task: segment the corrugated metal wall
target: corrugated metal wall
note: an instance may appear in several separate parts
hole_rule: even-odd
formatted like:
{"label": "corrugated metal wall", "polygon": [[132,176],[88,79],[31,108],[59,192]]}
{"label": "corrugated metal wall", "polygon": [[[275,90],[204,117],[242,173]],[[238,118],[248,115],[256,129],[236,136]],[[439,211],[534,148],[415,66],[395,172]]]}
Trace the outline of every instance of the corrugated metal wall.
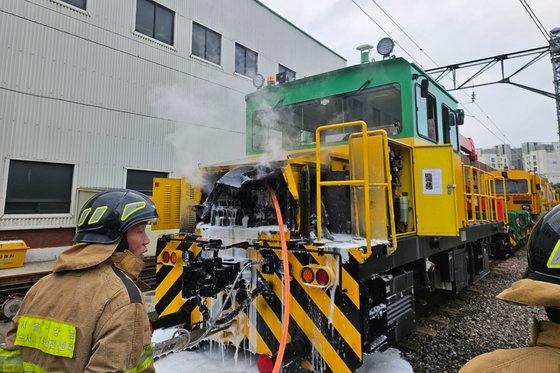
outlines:
{"label": "corrugated metal wall", "polygon": [[[245,149],[245,94],[255,90],[250,80],[234,73],[234,48],[236,41],[259,53],[259,72],[265,76],[277,73],[279,63],[297,72],[298,76],[305,76],[345,66],[344,59],[317,42],[254,0],[162,0],[158,2],[175,12],[174,46],[167,46],[135,32],[136,1],[88,0],[87,11],[78,10],[59,1],[49,0],[0,0],[0,168],[0,229],[71,227],[75,223],[73,214],[16,216],[3,214],[9,163],[11,159],[75,164],[74,189],[85,188],[125,187],[126,169],[172,172],[178,175],[201,163],[205,164],[241,157]],[[222,34],[222,61],[220,67],[190,56],[192,20]]]}

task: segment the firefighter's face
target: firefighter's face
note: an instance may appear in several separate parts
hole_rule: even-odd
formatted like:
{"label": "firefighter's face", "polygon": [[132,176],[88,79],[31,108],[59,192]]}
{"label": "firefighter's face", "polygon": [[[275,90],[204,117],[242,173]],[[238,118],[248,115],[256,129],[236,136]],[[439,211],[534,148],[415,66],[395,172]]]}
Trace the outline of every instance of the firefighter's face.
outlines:
{"label": "firefighter's face", "polygon": [[146,246],[148,245],[150,241],[146,233],[146,223],[140,223],[130,228],[127,232],[128,250],[130,251],[139,258],[143,259],[145,254],[148,250]]}

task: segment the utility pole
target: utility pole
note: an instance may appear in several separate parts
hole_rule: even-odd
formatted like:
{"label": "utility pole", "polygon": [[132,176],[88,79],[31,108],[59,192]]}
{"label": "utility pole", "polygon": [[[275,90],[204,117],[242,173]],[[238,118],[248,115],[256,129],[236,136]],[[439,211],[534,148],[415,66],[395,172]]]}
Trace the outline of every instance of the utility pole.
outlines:
{"label": "utility pole", "polygon": [[560,138],[560,27],[556,27],[550,31],[551,40],[550,41],[550,48],[551,60],[553,68],[553,72],[556,100],[557,115],[558,125],[558,134]]}

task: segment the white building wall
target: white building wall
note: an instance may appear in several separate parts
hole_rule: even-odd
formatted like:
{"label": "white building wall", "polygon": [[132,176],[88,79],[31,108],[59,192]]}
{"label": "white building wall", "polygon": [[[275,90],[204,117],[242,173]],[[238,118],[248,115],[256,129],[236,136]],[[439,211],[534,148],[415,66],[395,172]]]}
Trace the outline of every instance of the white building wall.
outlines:
{"label": "white building wall", "polygon": [[[560,183],[560,143],[556,142],[548,145],[537,143],[525,143],[521,149],[523,150],[522,159],[523,169],[532,172],[536,170],[536,172],[545,176],[552,184]],[[505,147],[509,148],[509,145],[501,145],[497,147],[488,148],[484,149],[477,149],[480,161],[497,169],[501,169],[506,165],[511,168],[512,160],[507,156],[512,154],[511,150],[502,155],[498,155],[499,147]]]}
{"label": "white building wall", "polygon": [[[0,181],[0,230],[69,227],[75,226],[73,205],[69,214],[13,215],[3,213],[10,159],[74,164],[73,195],[80,188],[124,187],[127,169],[167,172],[177,175],[190,171],[194,166],[241,157],[245,150],[245,95],[255,90],[250,79],[234,73],[234,50],[236,41],[258,53],[259,71],[263,76],[278,73],[278,63],[288,67],[301,77],[346,66],[345,60],[292,25],[255,0],[161,0],[157,2],[175,12],[174,45],[169,46],[135,32],[136,0],[88,0],[86,12],[54,0],[0,0]],[[191,55],[191,33],[193,20],[222,35],[221,64],[216,65]]]}
{"label": "white building wall", "polygon": [[490,149],[478,152],[478,159],[479,161],[496,169],[501,170],[507,167],[509,168],[510,166],[508,157],[504,155],[499,155],[495,152],[491,152]]}
{"label": "white building wall", "polygon": [[545,175],[551,183],[560,183],[560,152],[558,146],[554,146],[554,150],[552,151],[540,150],[534,151],[529,155],[535,155],[537,164],[537,172]]}

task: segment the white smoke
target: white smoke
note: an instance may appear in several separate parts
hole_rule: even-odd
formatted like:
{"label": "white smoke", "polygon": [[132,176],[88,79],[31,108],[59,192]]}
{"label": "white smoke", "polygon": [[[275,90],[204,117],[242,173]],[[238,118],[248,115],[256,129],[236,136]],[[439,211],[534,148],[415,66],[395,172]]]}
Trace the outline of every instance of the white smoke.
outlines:
{"label": "white smoke", "polygon": [[238,149],[243,148],[243,144],[236,144],[244,139],[243,131],[245,127],[241,117],[236,121],[236,115],[228,115],[227,108],[237,106],[232,104],[222,103],[217,108],[216,93],[197,86],[196,90],[175,85],[157,87],[150,92],[149,99],[158,115],[172,122],[175,126],[175,130],[167,139],[174,147],[176,154],[176,164],[175,169],[178,175],[184,178],[190,183],[197,186],[201,186],[203,181],[200,171],[201,166],[208,163],[214,155],[221,154],[225,157],[236,157],[240,156]]}
{"label": "white smoke", "polygon": [[282,127],[282,124],[287,122],[286,118],[281,118],[278,112],[271,110],[264,110],[259,113],[259,117],[262,127],[260,132],[262,137],[260,141],[267,144],[263,149],[263,153],[259,158],[259,164],[265,166],[270,166],[270,161],[281,160],[285,160],[287,157],[287,153],[283,145],[289,145],[282,142],[285,140],[281,131]]}

